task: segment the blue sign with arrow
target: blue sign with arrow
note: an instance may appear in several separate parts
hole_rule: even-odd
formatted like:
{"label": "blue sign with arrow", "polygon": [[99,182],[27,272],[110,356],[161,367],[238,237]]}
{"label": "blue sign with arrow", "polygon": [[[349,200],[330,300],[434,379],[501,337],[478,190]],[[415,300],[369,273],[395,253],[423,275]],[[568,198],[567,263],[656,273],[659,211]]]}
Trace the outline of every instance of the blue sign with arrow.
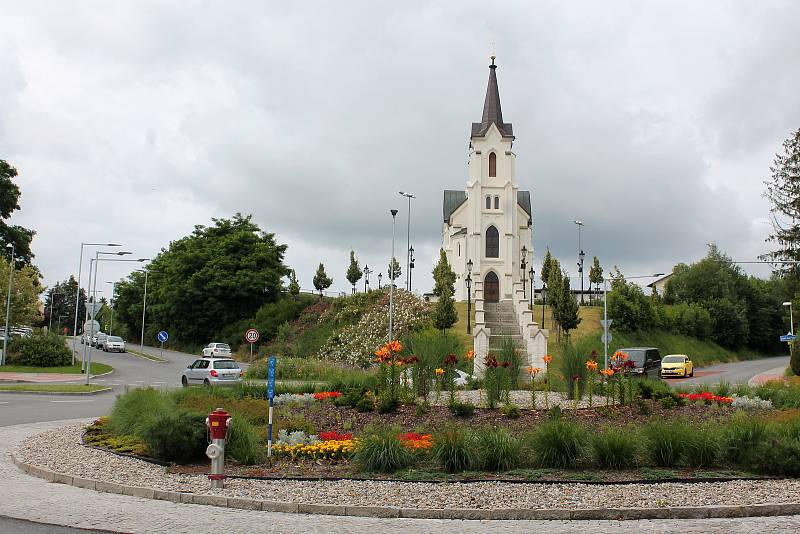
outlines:
{"label": "blue sign with arrow", "polygon": [[157,335],[157,337],[158,341],[162,343],[166,342],[169,338],[168,332],[164,331],[160,331]]}

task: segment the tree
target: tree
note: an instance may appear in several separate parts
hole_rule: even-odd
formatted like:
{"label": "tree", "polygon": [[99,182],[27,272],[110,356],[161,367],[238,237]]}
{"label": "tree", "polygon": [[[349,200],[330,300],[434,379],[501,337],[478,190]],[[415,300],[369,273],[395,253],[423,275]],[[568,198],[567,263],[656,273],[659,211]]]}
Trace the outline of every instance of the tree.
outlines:
{"label": "tree", "polygon": [[[11,312],[9,321],[10,325],[29,325],[41,321],[41,315],[39,311],[39,296],[42,291],[38,270],[28,264],[22,267],[14,269],[13,281],[11,294],[12,300]],[[2,317],[5,318],[6,300],[11,265],[9,260],[4,257],[0,257],[0,295],[2,295]]]}
{"label": "tree", "polygon": [[559,303],[557,313],[554,317],[560,327],[564,332],[566,338],[569,338],[569,332],[574,329],[580,324],[579,309],[577,301],[572,293],[568,273],[564,271],[561,278],[560,287],[561,294],[558,300]]}
{"label": "tree", "polygon": [[560,338],[560,325],[558,321],[560,307],[563,296],[563,276],[560,264],[557,259],[551,258],[549,263],[550,267],[548,272],[548,276],[546,280],[547,288],[547,302],[550,308],[551,316],[556,325],[557,336]]}
{"label": "tree", "polygon": [[433,276],[435,283],[433,291],[433,294],[440,297],[442,289],[447,287],[454,288],[454,284],[456,279],[456,275],[451,268],[448,261],[444,250],[440,248],[440,256],[439,261],[433,269]]}
{"label": "tree", "polygon": [[790,342],[790,367],[792,371],[795,375],[800,375],[800,343],[796,342]]}
{"label": "tree", "polygon": [[[52,323],[54,329],[58,328],[60,317],[62,330],[66,326],[68,333],[72,334],[75,315],[75,303],[76,293],[78,284],[74,276],[70,276],[67,280],[57,283],[49,290],[45,293],[44,312],[44,324],[48,324]],[[81,328],[84,322],[86,306],[86,292],[81,288],[78,303],[78,327]],[[52,312],[52,322],[50,317]]]}
{"label": "tree", "polygon": [[433,275],[435,284],[433,293],[439,297],[433,308],[431,315],[434,326],[438,329],[443,331],[453,326],[456,322],[458,317],[453,296],[454,290],[455,273],[451,269],[444,250],[440,248],[440,257],[439,261],[433,270]]}
{"label": "tree", "polygon": [[395,280],[401,276],[401,269],[400,265],[395,257],[393,257],[389,264],[389,266],[387,270],[390,280]]}
{"label": "tree", "polygon": [[296,297],[300,292],[300,286],[297,279],[296,274],[293,268],[289,273],[289,281],[288,292],[292,297]]}
{"label": "tree", "polygon": [[[252,316],[262,305],[280,299],[283,294],[282,280],[289,272],[283,263],[286,245],[277,244],[274,234],[265,232],[252,221],[252,216],[243,216],[237,213],[232,219],[213,219],[213,226],[197,225],[191,234],[172,242],[156,256],[148,267],[147,310],[145,339],[154,340],[158,330],[166,330],[178,344],[203,344],[221,334],[228,325]],[[116,283],[117,311],[115,315],[115,330],[118,321],[126,326],[128,332],[140,332],[141,326],[145,274],[135,270],[128,278]]]}
{"label": "tree", "polygon": [[599,293],[599,285],[603,283],[604,279],[603,274],[603,270],[600,264],[598,257],[594,256],[590,269],[589,274],[589,282],[594,285],[595,293]]}
{"label": "tree", "polygon": [[553,269],[552,270],[553,259],[549,247],[547,247],[545,255],[543,259],[540,276],[543,283],[547,284],[550,275]]}
{"label": "tree", "polygon": [[[766,189],[764,196],[772,205],[770,210],[773,233],[765,240],[774,244],[775,248],[770,252],[760,257],[766,260],[786,260],[795,261],[800,260],[800,195],[800,128],[793,133],[783,143],[784,154],[776,154],[770,170],[772,174],[771,178],[765,181]],[[797,265],[778,269],[784,273],[792,272],[797,274]]]}
{"label": "tree", "polygon": [[20,189],[12,180],[18,174],[16,169],[0,158],[0,250],[4,250],[8,244],[14,244],[15,263],[16,267],[20,268],[25,265],[31,265],[33,254],[30,245],[35,232],[24,227],[7,224],[6,220],[10,217],[12,213],[20,208],[18,203],[20,195]]}
{"label": "tree", "polygon": [[350,263],[346,275],[347,280],[351,283],[353,295],[356,293],[356,285],[358,281],[362,278],[362,272],[359,266],[355,257],[355,252],[351,249],[350,256]]}
{"label": "tree", "polygon": [[320,300],[322,297],[322,292],[326,289],[332,285],[333,280],[327,276],[326,271],[325,273],[324,264],[320,263],[313,279],[313,283],[314,287],[318,290],[320,295]]}
{"label": "tree", "polygon": [[628,332],[650,329],[654,327],[655,313],[652,300],[646,296],[638,285],[626,281],[615,266],[616,273],[613,277],[612,289],[607,296],[608,317],[614,321],[613,326],[615,331]]}

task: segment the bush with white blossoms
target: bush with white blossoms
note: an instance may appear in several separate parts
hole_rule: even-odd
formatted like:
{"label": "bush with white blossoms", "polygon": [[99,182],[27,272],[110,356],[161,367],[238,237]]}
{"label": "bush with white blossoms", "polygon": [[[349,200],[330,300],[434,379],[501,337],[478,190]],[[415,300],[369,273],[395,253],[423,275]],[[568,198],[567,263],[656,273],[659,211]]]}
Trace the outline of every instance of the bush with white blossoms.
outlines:
{"label": "bush with white blossoms", "polygon": [[[386,340],[388,327],[389,293],[384,289],[380,298],[369,306],[357,322],[335,331],[318,352],[317,358],[344,362],[352,365],[367,366],[374,358],[374,353]],[[396,288],[394,296],[393,337],[398,338],[423,327],[429,316],[429,304],[412,293]],[[347,316],[352,317],[357,313],[346,305],[339,313],[344,324]]]}
{"label": "bush with white blossoms", "polygon": [[740,396],[734,394],[732,397],[732,401],[731,406],[735,408],[748,409],[772,409],[773,405],[771,400],[767,400],[756,397]]}
{"label": "bush with white blossoms", "polygon": [[273,404],[276,405],[292,404],[301,405],[305,405],[313,402],[316,400],[312,394],[304,393],[300,394],[290,393],[276,395],[273,399]]}
{"label": "bush with white blossoms", "polygon": [[309,434],[299,430],[291,432],[287,432],[284,428],[278,432],[278,439],[276,443],[278,445],[294,446],[297,445],[309,445],[317,443],[321,441],[317,435]]}

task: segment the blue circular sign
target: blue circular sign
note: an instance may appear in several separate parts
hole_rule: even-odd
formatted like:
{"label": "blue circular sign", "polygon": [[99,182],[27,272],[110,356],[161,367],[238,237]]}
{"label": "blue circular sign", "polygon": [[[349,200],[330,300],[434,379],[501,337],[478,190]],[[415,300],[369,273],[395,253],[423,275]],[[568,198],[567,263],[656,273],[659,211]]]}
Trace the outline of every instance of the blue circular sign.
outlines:
{"label": "blue circular sign", "polygon": [[157,335],[157,337],[158,341],[162,343],[166,342],[169,338],[168,332],[164,331],[160,331]]}

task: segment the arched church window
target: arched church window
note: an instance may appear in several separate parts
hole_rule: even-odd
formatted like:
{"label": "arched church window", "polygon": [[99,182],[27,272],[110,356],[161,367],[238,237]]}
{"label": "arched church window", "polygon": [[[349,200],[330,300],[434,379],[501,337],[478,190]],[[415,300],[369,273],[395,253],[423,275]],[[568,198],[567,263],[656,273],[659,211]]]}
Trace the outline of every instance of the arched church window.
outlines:
{"label": "arched church window", "polygon": [[486,232],[486,258],[499,258],[499,233],[496,227],[490,226]]}
{"label": "arched church window", "polygon": [[488,195],[486,197],[486,209],[491,209],[491,197],[492,196]]}
{"label": "arched church window", "polygon": [[494,199],[494,209],[499,210],[499,196],[495,196]]}
{"label": "arched church window", "polygon": [[489,177],[496,177],[496,155],[493,151],[489,155]]}

